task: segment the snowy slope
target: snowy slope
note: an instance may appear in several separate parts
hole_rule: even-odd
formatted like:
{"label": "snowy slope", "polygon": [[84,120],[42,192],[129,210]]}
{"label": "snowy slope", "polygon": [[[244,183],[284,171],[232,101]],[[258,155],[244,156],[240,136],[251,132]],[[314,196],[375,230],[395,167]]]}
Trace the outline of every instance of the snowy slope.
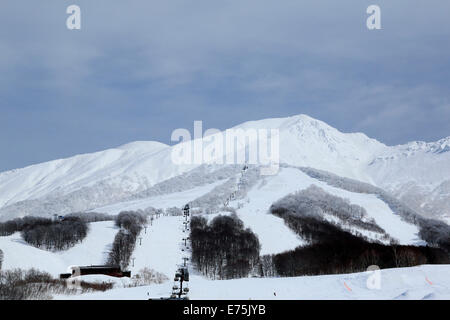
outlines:
{"label": "snowy slope", "polygon": [[[247,197],[249,202],[244,201],[242,208],[237,210],[238,216],[244,223],[245,227],[248,227],[257,235],[261,245],[260,255],[278,253],[289,250],[295,249],[297,246],[305,244],[303,240],[296,235],[290,228],[285,225],[284,220],[269,213],[268,210],[273,203],[287,194],[294,192],[301,189],[301,184],[295,175],[293,176],[291,170],[283,169],[275,176],[269,176],[249,192]],[[231,201],[230,206],[236,205],[236,203]]]}
{"label": "snowy slope", "polygon": [[154,220],[152,225],[147,228],[147,231],[142,231],[138,238],[142,238],[141,242],[138,240],[133,256],[135,258],[134,265],[129,267],[134,274],[146,266],[156,271],[164,274],[170,279],[175,273],[177,265],[181,262],[181,254],[180,245],[183,234],[181,227],[183,219],[181,216],[171,216],[167,217],[162,217]]}
{"label": "snowy slope", "polygon": [[52,161],[6,172],[0,174],[0,206],[8,205],[22,200],[33,199],[45,196],[51,193],[65,194],[81,188],[92,186],[102,181],[106,181],[110,184],[119,184],[124,191],[139,191],[156,183],[180,173],[177,171],[165,170],[161,163],[170,158],[170,147],[158,142],[135,142],[117,148],[91,154],[79,155],[71,158]]}
{"label": "snowy slope", "polygon": [[89,224],[90,228],[87,236],[82,242],[67,250],[60,252],[52,252],[36,248],[23,241],[19,232],[7,237],[0,237],[0,247],[4,253],[4,261],[2,267],[3,270],[18,268],[26,269],[33,268],[48,272],[57,277],[61,273],[68,272],[68,267],[75,265],[94,265],[103,264],[107,258],[107,254],[118,230],[114,225],[114,221],[106,221],[104,222],[95,222]]}
{"label": "snowy slope", "polygon": [[172,193],[164,195],[129,201],[115,203],[104,207],[100,207],[92,210],[98,212],[103,212],[115,215],[122,211],[143,209],[143,210],[149,207],[160,208],[181,207],[187,203],[198,197],[211,191],[215,187],[224,181],[218,181],[218,182],[190,189],[185,191]]}
{"label": "snowy slope", "polygon": [[[367,285],[367,279],[374,274],[367,272],[339,275],[313,276],[286,278],[248,278],[232,280],[207,280],[198,276],[192,276],[190,283],[190,299],[214,300],[218,299],[245,300],[305,300],[318,299],[357,300],[361,299],[376,300],[382,299],[393,300],[434,300],[439,299],[446,300],[450,299],[450,265],[424,265],[410,268],[387,269],[381,270],[381,284],[380,289],[369,289]],[[58,296],[54,299],[100,300],[104,299],[121,300],[142,300],[150,298],[168,297],[163,284],[132,288],[120,288],[101,293],[93,293],[75,296]]]}

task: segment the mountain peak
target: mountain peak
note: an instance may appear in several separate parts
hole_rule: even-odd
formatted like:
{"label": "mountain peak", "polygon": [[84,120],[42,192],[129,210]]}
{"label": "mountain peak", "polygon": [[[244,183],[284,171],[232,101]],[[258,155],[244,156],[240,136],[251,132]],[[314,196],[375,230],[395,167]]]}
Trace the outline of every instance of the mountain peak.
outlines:
{"label": "mountain peak", "polygon": [[129,151],[142,150],[154,150],[160,148],[165,148],[169,147],[169,145],[156,141],[135,141],[120,146],[115,149],[117,149]]}

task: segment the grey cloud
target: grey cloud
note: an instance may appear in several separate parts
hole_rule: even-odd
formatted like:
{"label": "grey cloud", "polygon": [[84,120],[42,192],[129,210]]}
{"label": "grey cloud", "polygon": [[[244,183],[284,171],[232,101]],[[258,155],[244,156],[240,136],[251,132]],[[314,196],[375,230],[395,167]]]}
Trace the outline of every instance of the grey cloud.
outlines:
{"label": "grey cloud", "polygon": [[247,120],[306,113],[323,120],[343,131],[362,131],[388,144],[401,143],[415,139],[434,140],[448,135],[450,62],[448,58],[450,52],[448,15],[450,3],[442,1],[377,1],[382,8],[383,30],[370,33],[365,27],[365,10],[372,1],[296,1],[253,0],[241,1],[197,0],[137,1],[76,0],[82,9],[82,31],[68,31],[65,27],[65,8],[74,1],[43,1],[3,0],[0,12],[0,113],[0,148],[10,150],[0,158],[0,171],[40,161],[111,147],[135,140],[158,140],[169,143],[171,130],[180,127],[192,128],[192,120],[204,120],[205,126],[223,129]]}

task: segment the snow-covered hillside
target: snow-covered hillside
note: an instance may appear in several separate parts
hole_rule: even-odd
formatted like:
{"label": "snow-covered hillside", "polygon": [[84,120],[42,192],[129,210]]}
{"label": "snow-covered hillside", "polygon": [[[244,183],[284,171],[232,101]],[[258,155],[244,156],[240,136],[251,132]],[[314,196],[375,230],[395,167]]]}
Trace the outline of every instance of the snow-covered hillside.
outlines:
{"label": "snow-covered hillside", "polygon": [[[289,117],[246,122],[231,129],[279,129],[280,143],[280,162],[291,165],[310,167],[327,171],[343,176],[371,183],[393,192],[422,213],[441,217],[450,215],[450,194],[449,189],[450,165],[449,138],[433,143],[414,142],[403,146],[389,147],[361,133],[342,133],[323,122],[303,115]],[[71,158],[52,161],[6,172],[0,174],[0,221],[24,215],[43,215],[56,213],[87,210],[119,202],[135,199],[136,195],[145,192],[157,184],[196,168],[200,164],[178,165],[171,161],[173,147],[157,142],[135,142],[116,148],[91,154],[79,155]],[[251,140],[249,148],[255,145],[257,141]],[[243,149],[246,145],[238,145],[238,149]],[[208,146],[211,142],[205,141],[203,145]]]}
{"label": "snow-covered hillside", "polygon": [[33,268],[50,273],[53,276],[57,277],[62,273],[68,272],[69,267],[75,265],[94,265],[103,264],[106,260],[111,245],[118,230],[114,225],[114,221],[106,221],[104,222],[95,222],[89,224],[89,232],[85,239],[80,243],[65,251],[57,252],[52,252],[36,248],[26,243],[21,237],[19,232],[7,237],[0,237],[0,247],[4,254],[4,259],[2,269],[7,270],[18,268],[27,269]]}
{"label": "snow-covered hillside", "polygon": [[[52,161],[6,172],[0,174],[1,187],[0,198],[0,205],[3,206],[23,200],[39,198],[54,192],[59,194],[68,193],[83,187],[87,187],[103,180],[117,178],[116,183],[120,183],[124,190],[135,188],[142,184],[154,185],[158,176],[163,172],[159,169],[154,170],[156,158],[161,157],[160,153],[167,149],[166,145],[156,142],[135,142],[121,147],[91,154],[79,155],[71,158]],[[140,171],[136,181],[126,178]],[[151,163],[144,163],[150,159]]]}

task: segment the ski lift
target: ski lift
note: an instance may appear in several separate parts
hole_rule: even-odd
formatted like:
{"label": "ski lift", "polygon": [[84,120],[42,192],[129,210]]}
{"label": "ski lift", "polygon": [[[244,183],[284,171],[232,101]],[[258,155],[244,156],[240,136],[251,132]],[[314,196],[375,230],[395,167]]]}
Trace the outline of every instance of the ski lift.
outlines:
{"label": "ski lift", "polygon": [[181,278],[182,276],[183,281],[189,281],[189,272],[187,267],[183,267],[179,269],[180,273],[181,273]]}
{"label": "ski lift", "polygon": [[172,290],[177,290],[180,288],[176,285],[175,284],[172,288]]}
{"label": "ski lift", "polygon": [[189,288],[186,287],[182,290],[186,293],[190,292],[189,291]]}
{"label": "ski lift", "polygon": [[189,215],[190,208],[189,204],[186,204],[183,209],[183,211],[185,215]]}

